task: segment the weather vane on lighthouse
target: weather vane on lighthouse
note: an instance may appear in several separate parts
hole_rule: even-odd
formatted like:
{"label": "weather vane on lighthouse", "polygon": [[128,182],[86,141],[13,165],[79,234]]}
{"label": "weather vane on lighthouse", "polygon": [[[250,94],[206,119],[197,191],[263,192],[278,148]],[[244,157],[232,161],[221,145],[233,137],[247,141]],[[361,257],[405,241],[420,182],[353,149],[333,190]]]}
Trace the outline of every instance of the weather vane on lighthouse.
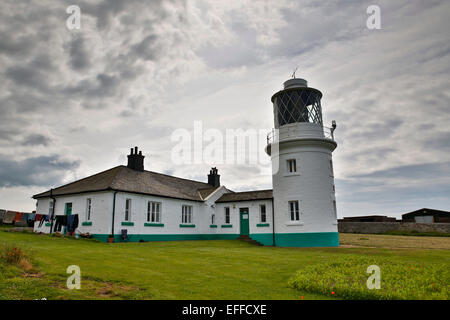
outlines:
{"label": "weather vane on lighthouse", "polygon": [[298,65],[294,70],[292,76],[292,78],[296,79],[295,78],[295,74],[298,69]]}

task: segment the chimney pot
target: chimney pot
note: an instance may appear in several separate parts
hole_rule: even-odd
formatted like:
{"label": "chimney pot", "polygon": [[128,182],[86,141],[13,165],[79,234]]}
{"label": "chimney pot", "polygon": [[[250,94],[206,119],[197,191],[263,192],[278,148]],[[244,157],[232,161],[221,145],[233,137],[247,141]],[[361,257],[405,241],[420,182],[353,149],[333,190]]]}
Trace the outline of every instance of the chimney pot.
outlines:
{"label": "chimney pot", "polygon": [[208,184],[214,187],[219,187],[220,185],[220,175],[218,175],[218,171],[217,168],[213,167],[215,168],[211,168],[210,173],[208,176]]}
{"label": "chimney pot", "polygon": [[137,145],[134,149],[134,153],[132,147],[131,150],[130,155],[126,156],[128,157],[128,162],[127,167],[134,170],[139,171],[144,171],[144,160],[145,156],[142,155],[142,151],[141,150],[138,155],[138,152],[138,148]]}

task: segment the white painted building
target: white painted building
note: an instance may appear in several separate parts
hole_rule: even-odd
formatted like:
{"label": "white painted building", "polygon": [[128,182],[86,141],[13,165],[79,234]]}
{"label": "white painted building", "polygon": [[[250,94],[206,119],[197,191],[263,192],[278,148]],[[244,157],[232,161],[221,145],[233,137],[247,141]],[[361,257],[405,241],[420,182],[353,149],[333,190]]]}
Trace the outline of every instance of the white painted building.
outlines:
{"label": "white painted building", "polygon": [[[269,134],[266,150],[273,160],[273,190],[264,190],[244,192],[233,192],[220,184],[220,175],[215,167],[210,170],[207,183],[180,178],[144,170],[144,156],[136,148],[131,150],[127,166],[118,166],[97,174],[33,196],[37,201],[37,214],[60,216],[78,214],[79,220],[78,233],[88,233],[99,240],[130,241],[192,240],[211,239],[235,239],[241,237],[248,237],[265,245],[306,247],[315,246],[339,246],[332,158],[332,152],[337,145],[333,137],[334,128],[329,131],[323,126],[320,100],[322,96],[320,91],[307,87],[306,80],[293,78],[285,82],[285,88],[273,95],[275,130]],[[35,223],[34,232],[54,233],[54,220],[43,223]]]}

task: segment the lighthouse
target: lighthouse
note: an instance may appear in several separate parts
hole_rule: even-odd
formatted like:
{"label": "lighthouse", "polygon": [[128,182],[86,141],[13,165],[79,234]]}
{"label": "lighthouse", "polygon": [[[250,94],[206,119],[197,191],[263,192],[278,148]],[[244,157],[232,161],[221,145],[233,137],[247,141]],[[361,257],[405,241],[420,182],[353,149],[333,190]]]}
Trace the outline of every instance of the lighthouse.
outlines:
{"label": "lighthouse", "polygon": [[271,99],[274,113],[274,128],[267,138],[266,152],[271,156],[272,166],[273,199],[274,217],[274,238],[276,246],[297,247],[324,247],[339,246],[339,237],[337,227],[337,217],[332,154],[337,145],[334,139],[334,130],[336,126],[334,120],[331,128],[324,127],[322,117],[321,99],[322,94],[319,90],[309,87],[306,80],[298,78],[295,77],[284,82],[284,88],[273,95]]}

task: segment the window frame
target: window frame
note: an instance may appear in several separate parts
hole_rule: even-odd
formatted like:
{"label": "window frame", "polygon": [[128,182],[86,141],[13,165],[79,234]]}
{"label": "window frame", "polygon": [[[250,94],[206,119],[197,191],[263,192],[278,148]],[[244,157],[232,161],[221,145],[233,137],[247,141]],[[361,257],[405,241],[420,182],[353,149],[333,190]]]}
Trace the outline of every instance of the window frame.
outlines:
{"label": "window frame", "polygon": [[[288,201],[289,215],[290,221],[295,222],[301,221],[300,220],[299,201],[297,200],[290,200],[292,201]],[[293,206],[294,204],[294,208]]]}
{"label": "window frame", "polygon": [[52,199],[50,199],[49,204],[49,210],[48,215],[51,216],[52,216],[53,212],[54,204],[54,200]]}
{"label": "window frame", "polygon": [[162,209],[162,203],[157,201],[148,201],[147,210],[147,222],[150,223],[161,223]]}
{"label": "window frame", "polygon": [[131,198],[127,198],[125,202],[125,210],[124,221],[131,221],[131,212],[132,200]]}
{"label": "window frame", "polygon": [[231,222],[231,220],[230,207],[226,206],[228,207],[224,207],[225,212],[224,213],[224,220],[225,224],[230,224]]}
{"label": "window frame", "polygon": [[87,198],[86,201],[86,213],[85,217],[86,221],[91,221],[91,217],[92,203],[92,198]]}
{"label": "window frame", "polygon": [[297,173],[297,167],[296,160],[295,158],[291,158],[286,160],[287,166],[287,170],[288,174],[293,174]]}
{"label": "window frame", "polygon": [[337,219],[337,209],[336,200],[332,200],[333,205],[334,215],[335,219]]}
{"label": "window frame", "polygon": [[[267,209],[266,204],[261,204],[259,205],[260,209],[260,223],[267,223]],[[264,210],[261,209],[264,208]],[[263,218],[264,215],[264,220]]]}
{"label": "window frame", "polygon": [[192,224],[193,222],[193,206],[191,205],[182,205],[182,224]]}

